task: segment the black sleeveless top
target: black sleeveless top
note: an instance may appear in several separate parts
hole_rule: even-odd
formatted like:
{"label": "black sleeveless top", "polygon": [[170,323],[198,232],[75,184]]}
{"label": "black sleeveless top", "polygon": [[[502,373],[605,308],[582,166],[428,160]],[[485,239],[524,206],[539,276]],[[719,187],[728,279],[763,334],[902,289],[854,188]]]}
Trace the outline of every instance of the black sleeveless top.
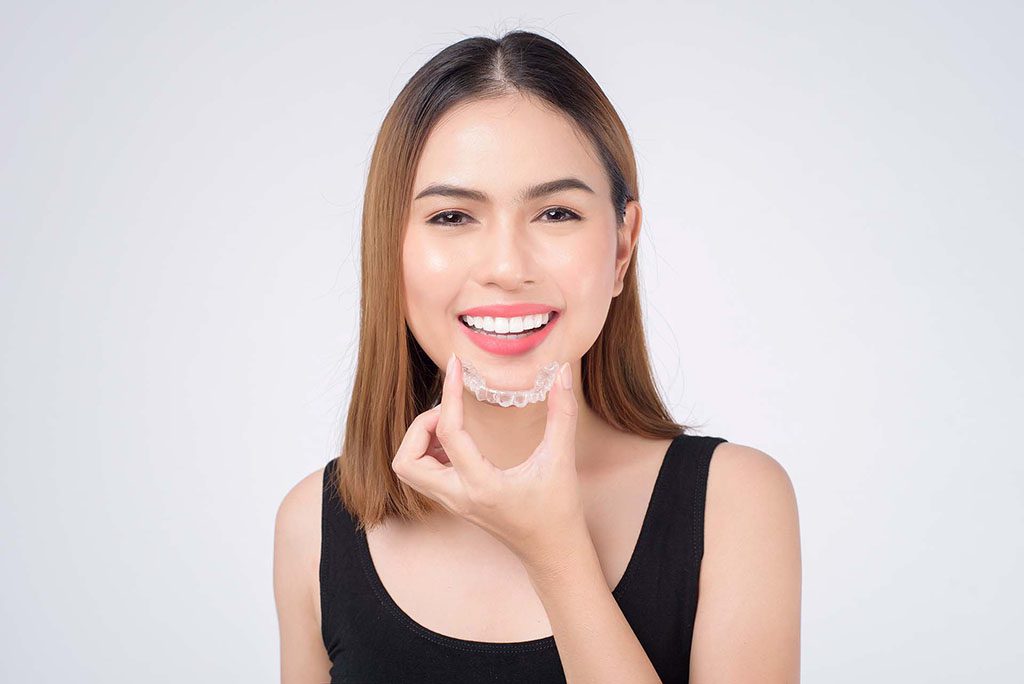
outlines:
{"label": "black sleeveless top", "polygon": [[[465,640],[437,633],[415,622],[390,597],[375,570],[364,531],[357,531],[354,518],[346,511],[328,479],[337,464],[338,456],[325,466],[320,576],[323,641],[331,661],[331,683],[424,682],[462,683],[501,682],[562,683],[566,681],[553,636],[518,642],[486,642]],[[724,438],[681,434],[673,440],[663,459],[638,539],[623,576],[612,593],[664,684],[688,681],[690,647],[697,604],[699,571],[703,554],[704,508],[710,458]]]}

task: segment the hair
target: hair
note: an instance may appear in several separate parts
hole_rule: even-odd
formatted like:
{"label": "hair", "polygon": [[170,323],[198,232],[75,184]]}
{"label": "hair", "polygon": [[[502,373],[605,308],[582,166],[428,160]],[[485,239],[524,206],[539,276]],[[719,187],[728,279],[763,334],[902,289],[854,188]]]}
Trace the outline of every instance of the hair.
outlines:
{"label": "hair", "polygon": [[[443,374],[414,338],[406,323],[402,283],[401,248],[418,160],[433,125],[454,105],[519,93],[567,115],[597,150],[610,181],[611,199],[620,228],[627,202],[638,198],[636,162],[627,131],[613,107],[591,74],[561,45],[535,33],[516,30],[497,38],[479,36],[463,39],[438,52],[409,79],[386,114],[373,149],[364,196],[361,244],[361,299],[358,356],[342,448],[329,482],[347,510],[364,530],[395,516],[405,520],[418,519],[441,508],[440,504],[399,481],[390,464],[414,418],[440,402]],[[602,331],[582,359],[581,390],[587,405],[604,420],[619,430],[650,438],[673,438],[690,429],[673,421],[658,392],[649,361],[637,281],[637,262],[634,257],[627,268],[621,293],[612,300]]]}

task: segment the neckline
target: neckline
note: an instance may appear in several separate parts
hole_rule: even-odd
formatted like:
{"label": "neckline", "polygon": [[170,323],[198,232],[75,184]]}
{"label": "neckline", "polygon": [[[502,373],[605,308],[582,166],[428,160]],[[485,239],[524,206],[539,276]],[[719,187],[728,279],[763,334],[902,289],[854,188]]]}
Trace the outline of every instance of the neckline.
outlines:
{"label": "neckline", "polygon": [[[425,639],[446,647],[467,651],[504,653],[538,651],[555,647],[554,634],[526,641],[492,642],[463,639],[439,633],[424,626],[416,621],[397,604],[386,589],[373,563],[365,530],[356,527],[356,545],[364,572],[379,601],[398,622]],[[611,593],[617,602],[628,587],[643,554],[649,545],[650,530],[656,503],[665,484],[670,457],[686,434],[681,434],[673,438],[662,458],[651,496],[648,503],[637,540],[622,576]]]}

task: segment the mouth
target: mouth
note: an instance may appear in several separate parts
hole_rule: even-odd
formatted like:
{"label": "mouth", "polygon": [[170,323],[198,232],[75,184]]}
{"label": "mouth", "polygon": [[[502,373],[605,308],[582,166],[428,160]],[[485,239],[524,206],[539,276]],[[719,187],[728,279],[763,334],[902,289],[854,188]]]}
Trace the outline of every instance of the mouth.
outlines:
{"label": "mouth", "polygon": [[501,333],[470,325],[467,321],[465,316],[458,317],[459,322],[470,331],[477,334],[504,340],[510,340],[526,338],[539,333],[554,323],[560,315],[556,309],[548,313],[548,320],[536,327],[516,333],[510,332]]}

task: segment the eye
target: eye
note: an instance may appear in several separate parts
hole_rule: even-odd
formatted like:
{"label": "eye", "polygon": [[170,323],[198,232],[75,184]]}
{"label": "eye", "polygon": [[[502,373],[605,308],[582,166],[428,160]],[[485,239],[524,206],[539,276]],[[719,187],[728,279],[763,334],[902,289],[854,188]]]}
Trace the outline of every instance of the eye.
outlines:
{"label": "eye", "polygon": [[556,219],[546,222],[564,222],[570,220],[579,220],[581,217],[576,213],[564,207],[556,207],[545,210],[541,215],[550,217],[552,214],[565,216],[568,218]]}
{"label": "eye", "polygon": [[469,221],[454,221],[451,219],[456,218],[463,217],[467,219],[470,218],[465,213],[458,211],[451,210],[441,212],[428,219],[427,223],[445,226],[456,226],[463,225]]}

